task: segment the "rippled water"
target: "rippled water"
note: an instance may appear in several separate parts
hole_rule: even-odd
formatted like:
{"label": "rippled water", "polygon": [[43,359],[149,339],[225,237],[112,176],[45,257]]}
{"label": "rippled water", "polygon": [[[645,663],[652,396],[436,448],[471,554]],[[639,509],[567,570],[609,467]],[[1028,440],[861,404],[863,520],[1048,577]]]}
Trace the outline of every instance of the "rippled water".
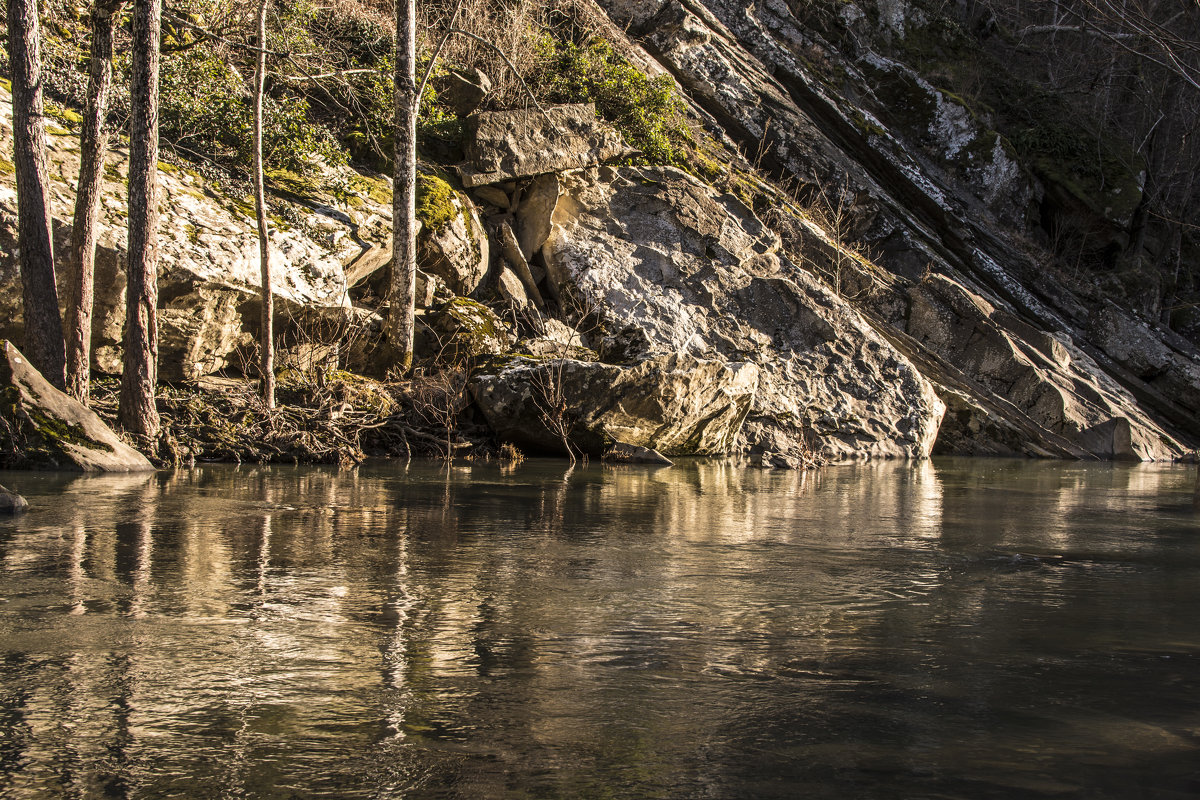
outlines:
{"label": "rippled water", "polygon": [[1200,515],[1192,507],[1194,472],[1182,467],[953,460],[837,468],[814,474],[752,471],[709,462],[656,470],[532,462],[504,474],[496,467],[388,466],[351,470],[209,467],[173,474],[89,478],[7,473],[0,482],[27,495],[32,512],[0,523],[0,797],[814,798],[1193,797],[1200,795]]}

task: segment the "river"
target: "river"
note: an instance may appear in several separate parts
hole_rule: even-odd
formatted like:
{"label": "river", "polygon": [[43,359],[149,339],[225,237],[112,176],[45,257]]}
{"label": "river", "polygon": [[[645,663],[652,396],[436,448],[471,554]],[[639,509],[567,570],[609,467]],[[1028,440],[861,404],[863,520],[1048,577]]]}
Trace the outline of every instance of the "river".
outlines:
{"label": "river", "polygon": [[495,465],[385,464],[351,470],[214,466],[157,475],[84,477],[0,472],[0,482],[27,496],[32,511],[0,522],[0,798],[104,797],[291,798],[1179,798],[1200,796],[1200,514],[1192,508],[1195,467],[953,459],[830,468],[817,473],[759,471],[708,461],[657,469],[533,461],[505,471]]}

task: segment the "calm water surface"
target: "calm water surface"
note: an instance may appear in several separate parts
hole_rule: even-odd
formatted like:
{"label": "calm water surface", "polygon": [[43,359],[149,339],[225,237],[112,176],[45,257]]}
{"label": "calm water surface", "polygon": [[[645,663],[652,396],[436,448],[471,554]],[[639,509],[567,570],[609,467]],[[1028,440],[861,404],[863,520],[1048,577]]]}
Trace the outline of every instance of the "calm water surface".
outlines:
{"label": "calm water surface", "polygon": [[436,464],[338,470],[210,467],[169,474],[91,478],[5,473],[0,481],[28,497],[33,511],[0,525],[0,798],[110,797],[631,798],[1179,798],[1200,796],[1200,516],[1192,507],[1195,468],[953,460],[837,468],[817,474],[762,472],[705,462],[655,470],[531,462],[507,473],[492,465],[446,468]]}

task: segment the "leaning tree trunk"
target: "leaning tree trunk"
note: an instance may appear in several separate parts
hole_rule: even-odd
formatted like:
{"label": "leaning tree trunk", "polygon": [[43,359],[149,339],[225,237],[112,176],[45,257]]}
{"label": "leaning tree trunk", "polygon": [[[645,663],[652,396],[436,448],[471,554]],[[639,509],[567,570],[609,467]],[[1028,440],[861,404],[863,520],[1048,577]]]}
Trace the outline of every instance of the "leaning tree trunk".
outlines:
{"label": "leaning tree trunk", "polygon": [[253,164],[255,201],[260,254],[261,292],[260,374],[261,382],[261,393],[264,403],[269,410],[275,407],[274,345],[273,340],[273,294],[271,284],[270,246],[266,215],[263,152],[263,102],[266,65],[266,16],[270,0],[260,0],[258,11],[258,52],[256,69],[253,111]]}
{"label": "leaning tree trunk", "polygon": [[119,421],[126,430],[145,439],[152,439],[158,434],[159,420],[155,405],[158,347],[156,308],[157,304],[158,224],[157,178],[158,130],[158,81],[160,46],[161,0],[135,0],[132,41],[128,240],[128,267],[123,370],[119,403]]}
{"label": "leaning tree trunk", "polygon": [[91,12],[92,38],[90,48],[89,83],[80,142],[81,160],[69,254],[69,278],[66,314],[66,367],[68,392],[86,405],[89,401],[91,334],[94,299],[94,265],[97,230],[107,138],[104,130],[111,84],[113,52],[113,37],[117,13],[125,0],[97,0]]}
{"label": "leaning tree trunk", "polygon": [[50,383],[61,389],[65,387],[64,340],[55,278],[51,222],[45,156],[45,130],[40,61],[40,37],[37,0],[8,0],[7,14],[9,59],[12,78],[14,158],[18,198],[18,237],[25,331],[23,352]]}
{"label": "leaning tree trunk", "polygon": [[414,312],[416,263],[415,228],[417,91],[415,78],[416,52],[415,0],[395,0],[396,33],[395,74],[395,156],[393,192],[393,265],[389,297],[388,340],[398,355],[399,366],[406,371],[412,367],[414,341]]}

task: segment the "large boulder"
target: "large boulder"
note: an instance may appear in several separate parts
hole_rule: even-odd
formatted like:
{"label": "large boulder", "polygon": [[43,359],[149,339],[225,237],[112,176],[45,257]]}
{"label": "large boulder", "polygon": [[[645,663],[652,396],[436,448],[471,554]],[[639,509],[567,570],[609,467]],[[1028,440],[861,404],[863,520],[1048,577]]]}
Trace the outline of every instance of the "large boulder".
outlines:
{"label": "large boulder", "polygon": [[[1159,459],[1177,457],[1197,440],[1193,345],[1128,318],[1071,289],[1047,267],[1050,257],[1020,235],[1045,215],[1084,214],[1089,245],[1098,249],[1124,241],[1107,237],[1126,228],[1142,191],[1136,160],[1108,175],[1082,197],[1065,198],[1052,173],[1074,173],[1068,164],[1021,164],[1011,146],[991,126],[1004,121],[988,113],[972,113],[965,99],[940,90],[901,62],[916,53],[928,54],[953,33],[926,4],[888,1],[842,4],[828,14],[778,1],[749,5],[733,0],[663,0],[645,4],[599,0],[679,82],[687,96],[717,127],[804,195],[829,200],[838,217],[828,233],[839,252],[848,241],[874,257],[865,277],[847,294],[875,329],[928,379],[951,408],[938,443],[939,452]],[[986,304],[973,310],[925,279],[938,274]]]}
{"label": "large boulder", "polygon": [[467,298],[455,297],[432,310],[427,317],[429,339],[426,343],[427,350],[445,360],[463,361],[485,356],[494,356],[503,353],[512,345],[514,338],[506,325],[490,308]]}
{"label": "large boulder", "polygon": [[652,357],[631,365],[621,366],[563,358],[539,359],[518,358],[473,376],[470,386],[473,397],[497,435],[524,448],[545,451],[562,451],[565,436],[577,450],[599,456],[615,442],[652,449],[668,455],[726,454],[732,448],[755,393],[760,371],[754,364],[671,354]]}
{"label": "large boulder", "polygon": [[25,468],[82,471],[126,472],[155,469],[146,457],[127,445],[92,411],[51,385],[24,357],[10,341],[0,339],[0,466],[7,468]]}
{"label": "large boulder", "polygon": [[598,119],[593,104],[574,104],[546,108],[544,113],[520,110],[476,113],[466,118],[464,135],[466,163],[458,168],[464,186],[473,187],[570,169],[581,168],[633,153],[616,129]]}
{"label": "large boulder", "polygon": [[795,456],[813,450],[830,460],[876,457],[923,457],[929,455],[945,407],[927,380],[845,302],[779,253],[780,241],[737,197],[721,194],[675,168],[620,168],[603,168],[565,176],[551,235],[542,250],[552,286],[557,287],[563,302],[601,319],[605,334],[596,344],[605,358],[616,361],[675,353],[732,363],[752,362],[761,372],[758,390],[749,408],[744,445]]}
{"label": "large boulder", "polygon": [[[219,185],[188,170],[160,162],[159,273],[160,376],[166,380],[193,379],[230,366],[239,366],[258,333],[260,270],[253,201],[229,194]],[[340,167],[323,177],[345,188],[337,193],[322,191],[314,182],[284,173],[272,174],[271,208],[272,286],[277,304],[277,328],[283,330],[300,309],[322,307],[350,313],[344,266],[364,258],[376,261],[391,236],[390,183]],[[124,315],[128,150],[120,146],[109,152],[102,191],[96,260],[93,342],[94,368],[109,374],[120,373]],[[16,258],[16,190],[12,173],[0,172],[0,334],[20,341],[23,335],[20,276]],[[57,253],[67,252],[79,164],[77,136],[53,132],[48,135],[49,185]],[[0,148],[11,149],[11,98],[0,88]],[[59,269],[59,298],[66,299],[65,270]]]}

